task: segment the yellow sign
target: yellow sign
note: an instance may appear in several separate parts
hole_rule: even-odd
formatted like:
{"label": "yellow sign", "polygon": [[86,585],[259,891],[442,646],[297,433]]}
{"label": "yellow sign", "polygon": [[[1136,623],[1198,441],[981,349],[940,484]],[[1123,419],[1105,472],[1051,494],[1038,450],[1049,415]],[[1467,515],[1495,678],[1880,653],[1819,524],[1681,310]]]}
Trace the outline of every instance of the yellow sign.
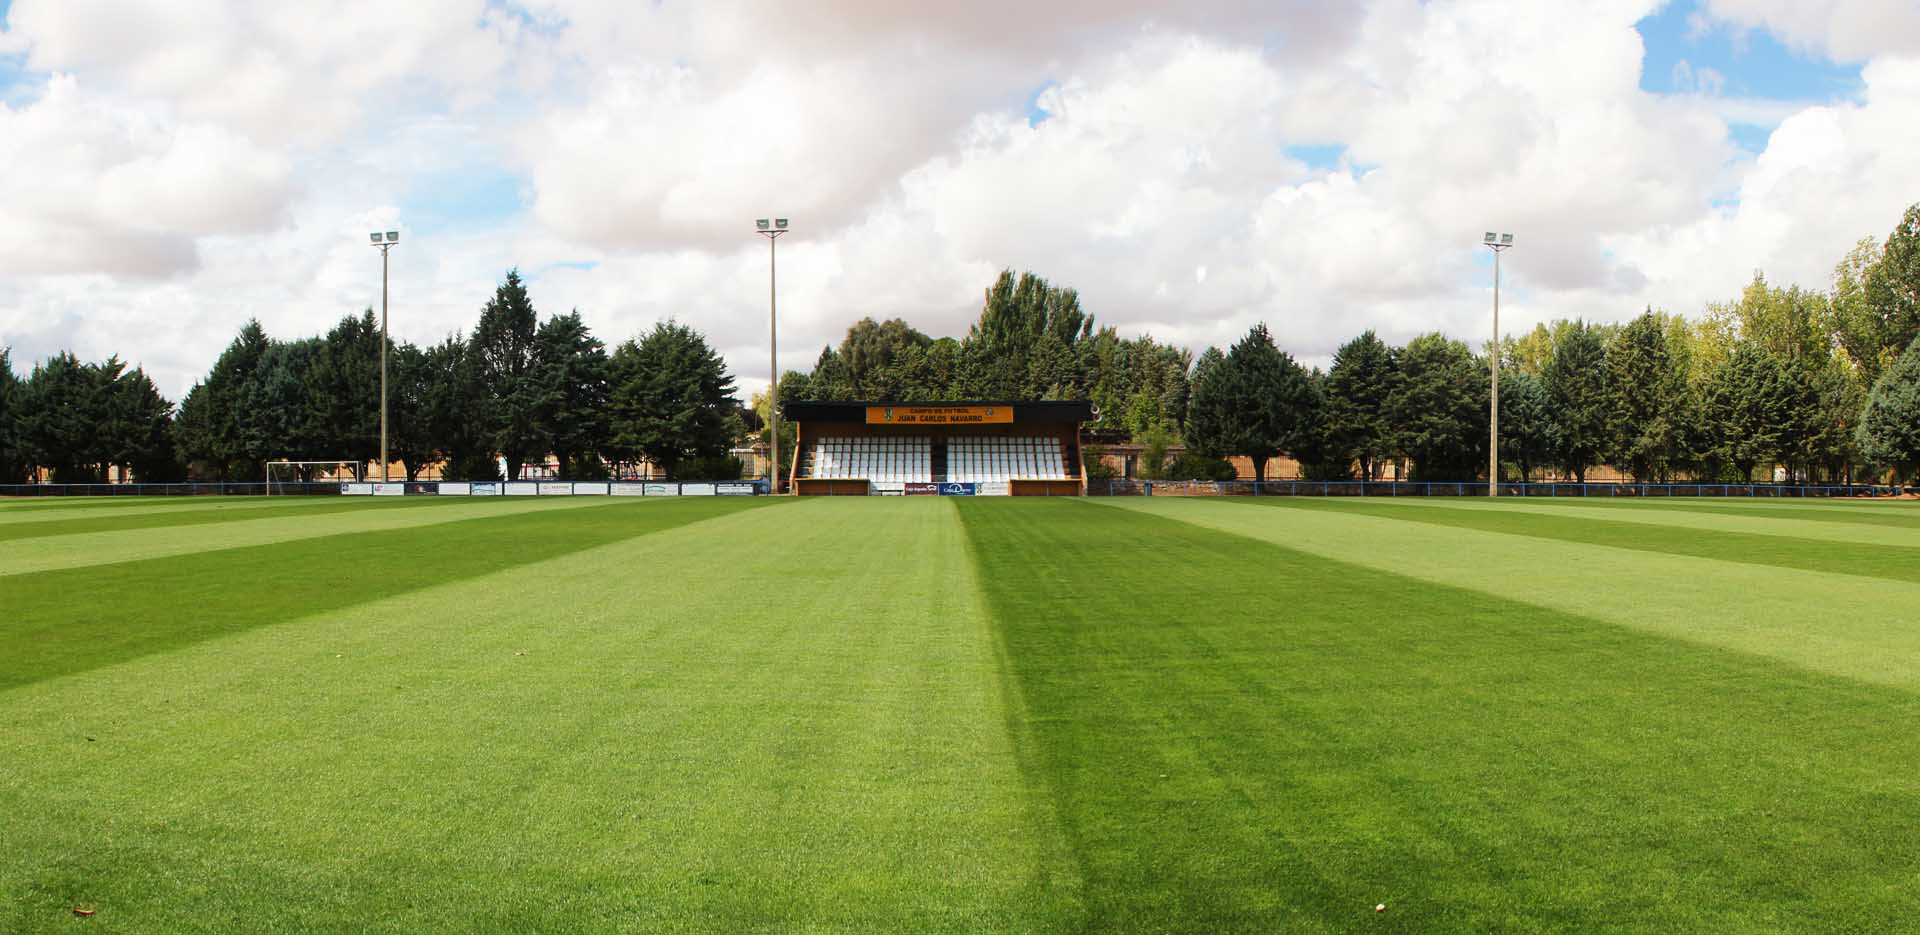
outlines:
{"label": "yellow sign", "polygon": [[1012,406],[871,406],[866,408],[866,423],[877,425],[951,425],[1012,423],[1014,416]]}

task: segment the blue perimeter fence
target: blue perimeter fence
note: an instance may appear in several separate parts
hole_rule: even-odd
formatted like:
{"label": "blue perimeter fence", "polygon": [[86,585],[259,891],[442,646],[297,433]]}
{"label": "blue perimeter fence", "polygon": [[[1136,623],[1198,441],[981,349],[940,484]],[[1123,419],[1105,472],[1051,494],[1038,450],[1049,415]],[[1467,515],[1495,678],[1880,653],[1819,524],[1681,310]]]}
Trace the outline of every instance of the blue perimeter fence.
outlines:
{"label": "blue perimeter fence", "polygon": [[[1154,481],[1113,479],[1088,481],[1089,496],[1217,495],[1238,496],[1398,497],[1486,497],[1489,491],[1486,482],[1303,481]],[[1629,483],[1519,482],[1499,484],[1500,497],[1625,497],[1648,498],[1685,497],[1817,498],[1894,496],[1914,490],[1888,485],[1849,485],[1660,483]]]}
{"label": "blue perimeter fence", "polygon": [[[1119,480],[1089,480],[1086,493],[1093,496],[1309,496],[1332,497],[1483,497],[1488,493],[1485,482],[1236,481],[1216,482]],[[1803,498],[1885,497],[1916,492],[1916,488],[1879,485],[1730,484],[1548,483],[1501,483],[1499,490],[1502,497],[1614,497]],[[258,496],[267,493],[264,482],[158,484],[0,484],[0,497],[199,496]],[[621,487],[662,487],[656,495],[711,495],[721,484],[740,494],[750,484],[755,495],[768,493],[765,480],[751,481],[665,481],[621,482]],[[347,486],[339,482],[274,482],[273,495],[344,495]],[[408,495],[438,495],[439,482],[395,482]],[[519,482],[527,486],[557,483],[550,482]],[[536,496],[544,492],[536,490],[523,493]]]}
{"label": "blue perimeter fence", "polygon": [[[763,495],[769,490],[765,479],[717,481],[515,482],[446,482],[467,489],[461,496],[511,495],[561,495],[557,487],[568,487],[567,495],[597,494],[674,496],[681,495]],[[0,484],[0,497],[197,496],[259,496],[268,494],[266,482],[237,482],[90,484]],[[275,481],[271,486],[271,495],[373,495],[372,486],[403,488],[404,495],[440,495],[442,482],[288,482]]]}

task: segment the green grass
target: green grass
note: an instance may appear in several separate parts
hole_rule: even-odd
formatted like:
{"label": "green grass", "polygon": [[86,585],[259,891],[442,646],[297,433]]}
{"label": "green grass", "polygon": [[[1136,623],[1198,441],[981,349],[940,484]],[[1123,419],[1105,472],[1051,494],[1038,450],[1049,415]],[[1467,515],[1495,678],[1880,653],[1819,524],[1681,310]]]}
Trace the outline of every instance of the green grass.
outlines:
{"label": "green grass", "polygon": [[0,523],[0,543],[19,539],[164,527],[172,527],[291,517],[307,517],[337,513],[403,509],[431,509],[452,507],[471,502],[455,498],[422,497],[405,500],[394,499],[366,502],[346,497],[316,497],[282,505],[263,506],[245,502],[216,502],[199,509],[150,509],[142,511],[118,511],[83,517],[33,518]]}
{"label": "green grass", "polygon": [[1902,932],[1920,907],[1920,693],[1920,594],[1902,506],[1639,503],[1590,509],[1523,503],[1179,500],[504,500],[448,503],[137,501],[21,522],[44,533],[0,542],[0,932],[1689,932]]}

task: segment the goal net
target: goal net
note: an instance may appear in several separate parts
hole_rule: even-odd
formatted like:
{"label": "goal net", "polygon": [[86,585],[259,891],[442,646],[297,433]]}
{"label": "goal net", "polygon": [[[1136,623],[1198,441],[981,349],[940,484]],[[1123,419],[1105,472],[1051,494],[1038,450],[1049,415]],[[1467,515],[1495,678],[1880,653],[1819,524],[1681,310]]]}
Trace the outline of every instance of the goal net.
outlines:
{"label": "goal net", "polygon": [[303,488],[297,486],[309,482],[359,481],[359,463],[351,461],[301,461],[283,460],[268,462],[266,466],[266,492],[267,496],[300,492]]}

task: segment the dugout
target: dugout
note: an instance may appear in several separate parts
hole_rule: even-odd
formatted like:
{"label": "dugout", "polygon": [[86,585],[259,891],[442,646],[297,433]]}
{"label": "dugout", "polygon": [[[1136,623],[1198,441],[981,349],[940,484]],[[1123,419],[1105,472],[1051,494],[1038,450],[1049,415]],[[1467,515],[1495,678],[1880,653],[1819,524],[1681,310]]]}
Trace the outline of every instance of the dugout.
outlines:
{"label": "dugout", "polygon": [[800,495],[983,495],[1078,496],[1086,492],[1080,427],[1094,417],[1091,404],[1083,401],[1007,402],[790,402],[782,404],[782,417],[794,433],[797,456],[791,468],[788,489]]}

